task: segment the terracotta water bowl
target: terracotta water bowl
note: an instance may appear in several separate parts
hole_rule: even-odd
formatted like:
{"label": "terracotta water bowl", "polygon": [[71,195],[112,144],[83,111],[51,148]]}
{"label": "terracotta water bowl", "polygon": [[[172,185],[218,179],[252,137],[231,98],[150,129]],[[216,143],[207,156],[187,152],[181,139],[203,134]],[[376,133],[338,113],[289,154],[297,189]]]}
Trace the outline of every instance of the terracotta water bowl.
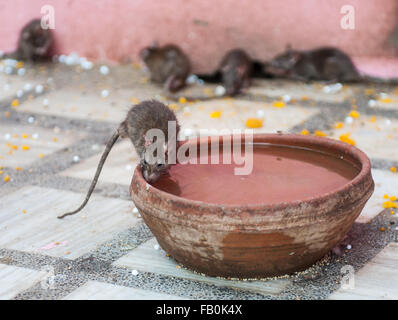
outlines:
{"label": "terracotta water bowl", "polygon": [[[211,276],[242,278],[259,278],[282,275],[304,270],[323,257],[343,239],[359,215],[374,189],[370,162],[367,156],[357,148],[342,142],[326,138],[299,135],[281,134],[254,134],[253,144],[281,145],[307,148],[332,155],[338,158],[347,160],[357,171],[355,177],[331,192],[304,199],[270,204],[265,203],[245,205],[223,205],[186,199],[158,189],[144,181],[139,165],[135,170],[130,189],[131,196],[146,224],[155,236],[160,246],[179,263],[190,269]],[[210,142],[207,138],[189,140],[185,143],[198,145]],[[232,137],[220,137],[220,145]]]}

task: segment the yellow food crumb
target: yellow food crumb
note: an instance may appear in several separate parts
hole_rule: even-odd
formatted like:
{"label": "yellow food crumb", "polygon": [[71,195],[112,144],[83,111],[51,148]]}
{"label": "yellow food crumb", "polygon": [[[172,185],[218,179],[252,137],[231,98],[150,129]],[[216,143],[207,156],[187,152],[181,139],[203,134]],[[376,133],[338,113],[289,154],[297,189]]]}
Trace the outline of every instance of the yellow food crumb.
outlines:
{"label": "yellow food crumb", "polygon": [[350,117],[355,118],[359,118],[360,115],[358,111],[354,110],[351,110],[351,112],[349,114]]}
{"label": "yellow food crumb", "polygon": [[338,129],[342,128],[344,125],[342,122],[339,122],[335,124],[335,128]]}
{"label": "yellow food crumb", "polygon": [[384,194],[383,198],[385,199],[389,199],[389,195],[388,194]]}
{"label": "yellow food crumb", "polygon": [[136,104],[140,103],[139,102],[139,100],[137,98],[133,97],[129,100],[133,103]]}
{"label": "yellow food crumb", "polygon": [[259,128],[263,126],[263,120],[255,118],[250,118],[246,120],[246,126],[250,128]]}
{"label": "yellow food crumb", "polygon": [[382,208],[398,208],[398,206],[395,202],[389,201],[385,201],[382,206],[384,207]]}
{"label": "yellow food crumb", "polygon": [[213,96],[214,95],[213,91],[209,88],[206,88],[203,90],[204,94],[205,94],[209,96]]}
{"label": "yellow food crumb", "polygon": [[22,213],[25,214],[26,214],[27,211],[26,210],[22,210]]}
{"label": "yellow food crumb", "polygon": [[11,178],[7,175],[6,175],[3,180],[4,182],[8,182],[10,179]]}
{"label": "yellow food crumb", "polygon": [[14,99],[11,103],[11,106],[14,107],[18,107],[19,103],[19,100],[18,99]]}
{"label": "yellow food crumb", "polygon": [[371,88],[367,88],[369,89],[365,89],[365,94],[367,95],[371,95],[375,93],[375,90]]}
{"label": "yellow food crumb", "polygon": [[24,139],[28,138],[28,134],[24,133],[22,136],[23,140]]}
{"label": "yellow food crumb", "polygon": [[8,118],[10,117],[11,113],[8,111],[5,112],[5,117]]}
{"label": "yellow food crumb", "polygon": [[397,172],[397,168],[393,166],[393,167],[390,168],[390,171],[396,173]]}
{"label": "yellow food crumb", "polygon": [[326,132],[325,134],[324,132],[319,130],[315,130],[314,133],[315,136],[324,137],[326,136]]}
{"label": "yellow food crumb", "polygon": [[31,148],[27,145],[23,145],[21,146],[22,150],[26,150],[25,151],[30,149]]}
{"label": "yellow food crumb", "polygon": [[392,210],[390,210],[390,213],[393,215],[396,213]]}
{"label": "yellow food crumb", "polygon": [[380,231],[384,232],[385,231],[385,227],[381,227],[380,230]]}
{"label": "yellow food crumb", "polygon": [[132,64],[133,68],[137,69],[141,69],[141,65],[139,63],[135,62],[133,63]]}
{"label": "yellow food crumb", "polygon": [[210,117],[213,118],[218,118],[220,117],[222,112],[220,111],[214,111],[210,113]]}
{"label": "yellow food crumb", "polygon": [[303,135],[309,135],[310,133],[308,130],[304,129],[301,131],[302,136]]}
{"label": "yellow food crumb", "polygon": [[392,201],[396,201],[397,199],[397,197],[395,196],[391,196],[389,199]]}
{"label": "yellow food crumb", "polygon": [[346,143],[351,145],[355,145],[356,144],[354,140],[349,137],[350,135],[350,133],[348,133],[340,135],[339,140]]}
{"label": "yellow food crumb", "polygon": [[188,101],[187,100],[185,97],[180,97],[179,99],[179,103],[184,104]]}
{"label": "yellow food crumb", "polygon": [[18,69],[23,67],[24,66],[24,62],[22,61],[18,61],[16,64],[16,68],[18,68]]}
{"label": "yellow food crumb", "polygon": [[173,103],[169,105],[169,108],[172,110],[179,110],[180,108],[177,104]]}
{"label": "yellow food crumb", "polygon": [[43,152],[42,154],[41,152],[38,156],[39,158],[43,158],[44,156]]}
{"label": "yellow food crumb", "polygon": [[301,97],[302,102],[303,101],[307,101],[309,99],[308,96],[304,95]]}
{"label": "yellow food crumb", "polygon": [[66,255],[69,255],[70,253],[69,249],[68,251],[65,252]]}
{"label": "yellow food crumb", "polygon": [[0,175],[4,173],[4,171],[0,171]]}
{"label": "yellow food crumb", "polygon": [[375,123],[376,119],[375,115],[374,117],[373,115],[370,120],[371,123]]}
{"label": "yellow food crumb", "polygon": [[16,169],[17,171],[21,171],[23,169],[21,167],[17,166]]}
{"label": "yellow food crumb", "polygon": [[57,138],[55,137],[54,136],[52,140],[54,141],[52,142],[57,142]]}
{"label": "yellow food crumb", "polygon": [[285,103],[282,101],[274,101],[273,103],[273,107],[281,108],[285,107]]}
{"label": "yellow food crumb", "polygon": [[16,145],[9,145],[9,147],[13,150],[18,150],[18,146]]}
{"label": "yellow food crumb", "polygon": [[379,99],[380,102],[385,103],[391,103],[392,101],[392,99],[390,98],[382,98],[384,99]]}

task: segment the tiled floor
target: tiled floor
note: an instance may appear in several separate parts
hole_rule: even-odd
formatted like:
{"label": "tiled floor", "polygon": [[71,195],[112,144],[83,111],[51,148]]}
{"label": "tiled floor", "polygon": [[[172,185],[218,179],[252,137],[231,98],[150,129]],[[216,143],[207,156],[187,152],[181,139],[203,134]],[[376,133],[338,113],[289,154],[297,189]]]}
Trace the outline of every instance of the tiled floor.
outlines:
{"label": "tiled floor", "polygon": [[365,266],[355,274],[354,280],[351,287],[342,288],[335,292],[330,297],[330,299],[339,300],[347,299],[350,300],[364,300],[368,299],[397,300],[398,298],[398,275],[395,269],[398,264],[398,244],[392,243],[387,247],[385,248]]}
{"label": "tiled floor", "polygon": [[[255,80],[247,95],[234,99],[217,99],[192,103],[170,103],[181,123],[181,138],[195,136],[202,129],[216,129],[206,134],[217,134],[217,130],[246,129],[246,119],[256,118],[262,121],[262,126],[253,132],[301,132],[303,128],[323,130],[329,137],[338,139],[342,134],[350,133],[357,146],[369,155],[374,165],[375,191],[347,238],[354,238],[355,246],[347,248],[342,257],[329,256],[304,272],[279,278],[249,281],[214,278],[192,272],[179,265],[160,248],[128,197],[128,187],[138,159],[130,140],[119,141],[111,152],[101,174],[97,190],[84,210],[77,215],[59,221],[56,216],[76,208],[83,200],[102,153],[106,140],[124,117],[131,104],[150,98],[162,99],[160,87],[146,82],[143,72],[129,65],[110,67],[109,76],[100,75],[97,65],[90,72],[57,65],[50,67],[28,67],[24,76],[0,74],[0,299],[326,299],[396,299],[398,283],[396,233],[396,209],[383,210],[384,194],[398,197],[398,173],[391,172],[390,167],[398,163],[398,97],[392,88],[381,87],[370,92],[366,86],[345,85],[334,92],[333,86],[282,81]],[[341,276],[339,271],[345,264],[355,267],[355,290],[348,292],[339,287]],[[190,86],[181,95],[207,94],[216,86]],[[55,286],[64,281],[56,290],[48,289],[45,281],[47,267],[54,270]],[[18,98],[17,105],[10,106],[18,93],[29,82],[32,91]],[[355,101],[359,118],[346,119]],[[51,83],[42,94],[33,91],[39,83]],[[335,128],[336,122],[343,122],[342,128]],[[368,105],[370,99],[376,100],[373,106]]]}

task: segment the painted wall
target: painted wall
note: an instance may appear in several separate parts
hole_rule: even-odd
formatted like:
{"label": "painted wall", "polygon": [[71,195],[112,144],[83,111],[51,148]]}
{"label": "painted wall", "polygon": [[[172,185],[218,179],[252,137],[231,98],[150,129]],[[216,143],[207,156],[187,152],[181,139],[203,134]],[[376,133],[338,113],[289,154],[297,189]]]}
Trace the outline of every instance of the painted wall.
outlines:
{"label": "painted wall", "polygon": [[[398,1],[394,0],[367,1],[359,0],[211,0],[34,0],[0,0],[0,49],[4,51],[14,50],[19,31],[26,22],[35,17],[41,17],[40,8],[46,4],[54,5],[55,11],[55,53],[67,53],[74,51],[91,59],[99,60],[120,61],[129,58],[136,62],[139,50],[156,39],[160,44],[173,42],[179,44],[192,60],[195,71],[206,72],[215,68],[226,50],[236,47],[243,47],[255,58],[265,60],[284,50],[287,43],[298,49],[306,49],[327,45],[338,46],[354,57],[358,57],[364,61],[370,57],[393,57],[395,53],[389,41],[390,35],[397,25]],[[354,5],[356,30],[343,30],[340,26],[341,17],[340,8],[346,4]]]}

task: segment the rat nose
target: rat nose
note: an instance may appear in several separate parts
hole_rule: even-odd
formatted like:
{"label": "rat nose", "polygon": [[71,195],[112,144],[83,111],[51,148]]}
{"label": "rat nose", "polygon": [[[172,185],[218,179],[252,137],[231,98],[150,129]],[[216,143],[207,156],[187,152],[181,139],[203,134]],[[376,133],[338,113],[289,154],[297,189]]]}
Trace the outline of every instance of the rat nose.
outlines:
{"label": "rat nose", "polygon": [[149,180],[147,181],[151,182],[154,182],[161,176],[157,173],[153,173],[149,175]]}

